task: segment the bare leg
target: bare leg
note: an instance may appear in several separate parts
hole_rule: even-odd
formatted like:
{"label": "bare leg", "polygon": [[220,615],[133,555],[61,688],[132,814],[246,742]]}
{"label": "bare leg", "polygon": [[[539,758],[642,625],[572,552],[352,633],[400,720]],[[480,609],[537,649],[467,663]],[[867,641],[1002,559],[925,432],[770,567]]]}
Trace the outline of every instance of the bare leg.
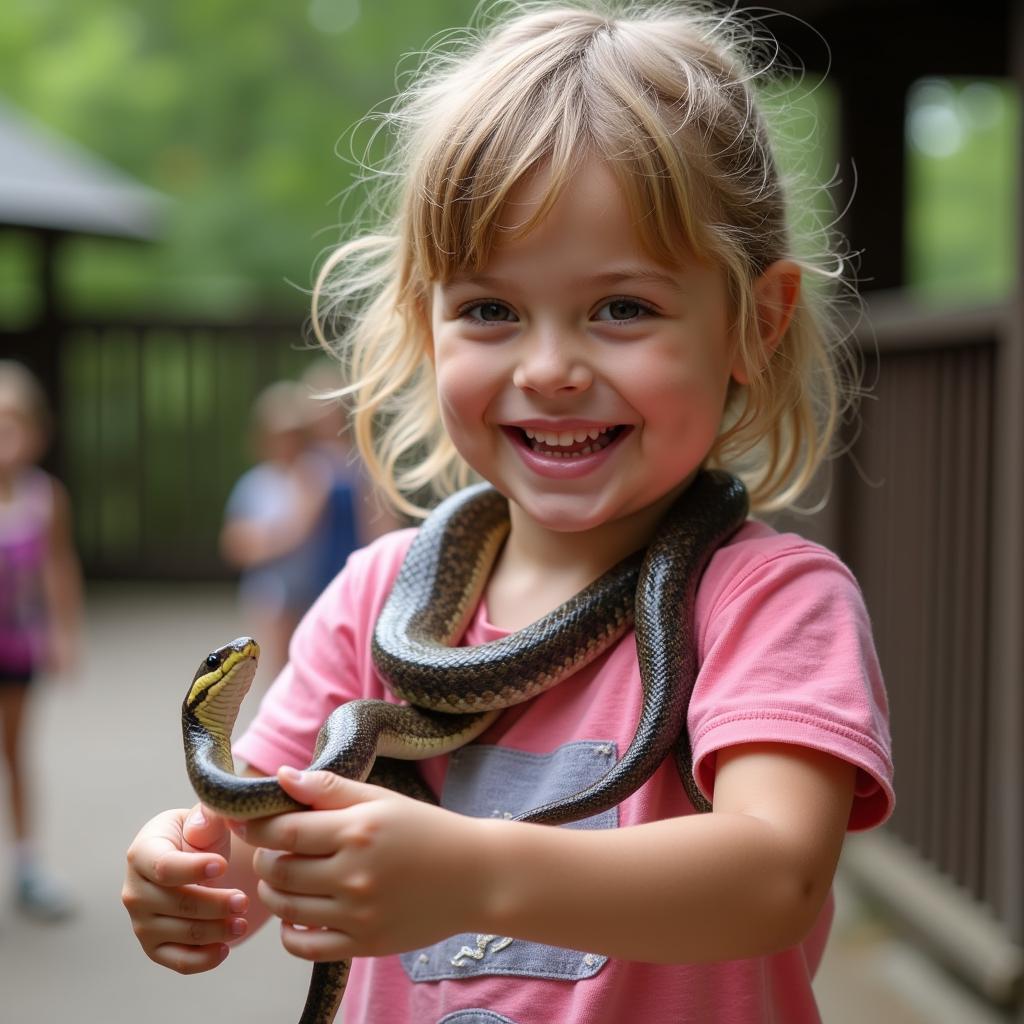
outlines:
{"label": "bare leg", "polygon": [[8,781],[10,818],[15,841],[20,844],[27,843],[30,833],[28,798],[26,790],[22,740],[25,723],[28,693],[27,685],[0,685],[0,714],[2,733],[2,752]]}
{"label": "bare leg", "polygon": [[40,920],[57,921],[67,918],[73,911],[72,902],[60,886],[55,883],[39,865],[32,842],[29,798],[24,760],[24,737],[29,686],[6,685],[0,688],[0,713],[2,733],[2,752],[8,779],[10,815],[15,842],[17,902],[22,911]]}

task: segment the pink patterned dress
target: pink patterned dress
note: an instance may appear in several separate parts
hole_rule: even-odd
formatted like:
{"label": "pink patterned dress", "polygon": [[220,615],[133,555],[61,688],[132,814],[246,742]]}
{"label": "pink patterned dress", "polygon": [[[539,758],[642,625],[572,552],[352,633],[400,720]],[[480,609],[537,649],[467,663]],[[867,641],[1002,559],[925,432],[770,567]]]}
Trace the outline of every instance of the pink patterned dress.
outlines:
{"label": "pink patterned dress", "polygon": [[0,685],[30,681],[41,661],[46,625],[44,574],[53,513],[53,489],[51,480],[44,471],[34,468],[22,473],[15,481],[10,500],[0,502]]}

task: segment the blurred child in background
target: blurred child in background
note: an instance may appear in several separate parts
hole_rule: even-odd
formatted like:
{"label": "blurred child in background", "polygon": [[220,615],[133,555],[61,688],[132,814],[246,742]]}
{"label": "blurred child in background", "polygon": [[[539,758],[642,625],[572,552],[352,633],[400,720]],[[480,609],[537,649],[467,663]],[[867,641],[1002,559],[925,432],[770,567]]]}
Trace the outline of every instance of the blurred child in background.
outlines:
{"label": "blurred child in background", "polygon": [[20,363],[0,359],[0,711],[3,757],[8,779],[8,806],[14,844],[15,898],[20,910],[41,920],[61,920],[72,913],[72,901],[41,866],[33,835],[33,809],[26,783],[25,737],[27,701],[33,681],[41,671],[67,673],[77,661],[82,593],[80,569],[72,538],[70,504],[64,486],[37,465],[48,445],[51,427],[48,404],[38,380]]}
{"label": "blurred child in background", "polygon": [[275,381],[256,397],[251,414],[253,445],[259,461],[239,478],[228,498],[219,544],[223,559],[241,571],[239,595],[252,632],[260,641],[267,678],[273,675],[287,660],[287,647],[292,631],[319,591],[318,551],[307,543],[322,516],[330,487],[330,475],[324,461],[309,451],[310,402],[307,390],[295,381]]}
{"label": "blurred child in background", "polygon": [[221,554],[229,564],[241,570],[240,595],[249,627],[262,645],[265,679],[274,676],[287,660],[287,647],[293,630],[309,606],[343,566],[351,551],[398,524],[394,517],[381,511],[376,516],[367,495],[367,483],[358,466],[348,437],[346,409],[339,399],[323,397],[340,383],[329,366],[317,364],[298,382],[284,380],[271,384],[256,398],[252,413],[253,442],[260,462],[242,475],[229,496],[220,541]]}
{"label": "blurred child in background", "polygon": [[300,380],[308,391],[310,408],[309,433],[311,450],[325,461],[330,481],[323,512],[310,542],[321,546],[317,593],[323,590],[344,566],[350,554],[379,536],[402,525],[397,516],[379,500],[359,458],[351,434],[347,407],[342,399],[333,394],[342,384],[340,369],[327,359],[313,363]]}

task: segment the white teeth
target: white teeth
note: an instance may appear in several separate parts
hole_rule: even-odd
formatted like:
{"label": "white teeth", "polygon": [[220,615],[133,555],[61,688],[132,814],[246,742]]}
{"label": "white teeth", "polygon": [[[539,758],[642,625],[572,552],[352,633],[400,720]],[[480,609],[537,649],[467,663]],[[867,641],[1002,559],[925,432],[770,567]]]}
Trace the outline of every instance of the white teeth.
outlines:
{"label": "white teeth", "polygon": [[[575,459],[601,451],[612,441],[608,435],[616,428],[609,426],[577,429],[573,431],[555,431],[532,430],[523,428],[523,432],[531,442],[534,450],[554,458]],[[575,450],[557,450],[566,449],[573,445],[585,445]],[[592,440],[593,444],[585,443]]]}
{"label": "white teeth", "polygon": [[556,432],[524,429],[524,432],[529,439],[534,440],[541,444],[551,447],[565,447],[575,443],[581,443],[587,440],[595,440],[603,434],[607,433],[611,427],[601,428],[580,429],[573,431],[566,431]]}
{"label": "white teeth", "polygon": [[553,451],[549,453],[552,457],[563,459],[574,459],[591,454],[596,450],[589,445],[575,452],[563,452]]}

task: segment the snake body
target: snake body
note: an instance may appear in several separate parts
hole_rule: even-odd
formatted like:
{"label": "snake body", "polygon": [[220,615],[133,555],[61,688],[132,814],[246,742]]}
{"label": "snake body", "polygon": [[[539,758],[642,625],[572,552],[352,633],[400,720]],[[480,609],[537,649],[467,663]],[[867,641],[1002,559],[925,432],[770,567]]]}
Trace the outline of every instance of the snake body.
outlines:
{"label": "snake body", "polygon": [[[507,502],[486,484],[468,488],[441,503],[417,532],[378,620],[373,637],[373,662],[392,692],[410,704],[358,699],[335,709],[321,728],[310,767],[364,781],[378,758],[413,760],[450,752],[479,736],[505,707],[525,701],[560,682],[603,653],[633,625],[643,688],[641,712],[635,733],[621,759],[597,783],[573,795],[518,815],[518,820],[549,824],[572,822],[613,807],[643,784],[675,747],[677,765],[690,800],[699,811],[710,809],[694,783],[685,718],[696,675],[693,611],[698,582],[710,555],[746,520],[747,492],[738,480],[720,471],[702,471],[669,509],[646,552],[630,555],[553,612],[511,636],[474,647],[454,647],[465,629],[508,528]],[[259,646],[243,637],[211,653],[199,666],[182,708],[182,722],[188,775],[202,803],[234,819],[257,817],[302,808],[272,780],[235,776],[229,740],[241,701],[253,680]],[[300,1024],[331,1024],[337,1011],[347,978],[348,963],[316,963]]]}

